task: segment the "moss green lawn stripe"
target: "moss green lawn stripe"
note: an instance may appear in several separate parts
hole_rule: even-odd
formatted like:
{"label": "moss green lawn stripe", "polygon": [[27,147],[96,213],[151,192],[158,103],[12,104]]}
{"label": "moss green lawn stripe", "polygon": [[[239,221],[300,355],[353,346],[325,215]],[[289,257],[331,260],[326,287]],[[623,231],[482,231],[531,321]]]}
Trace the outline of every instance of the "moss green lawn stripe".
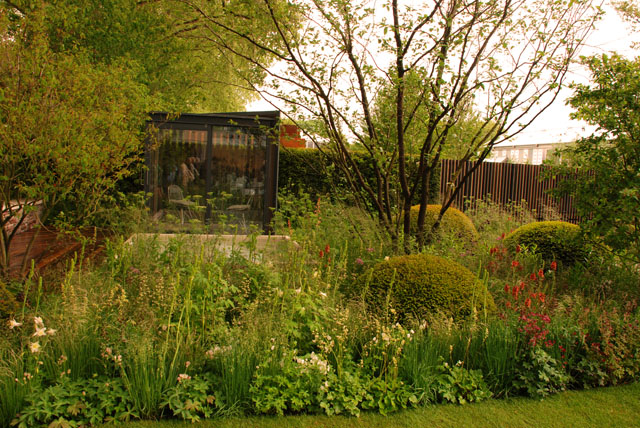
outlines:
{"label": "moss green lawn stripe", "polygon": [[621,427],[640,427],[640,383],[631,385],[582,391],[572,391],[556,395],[541,401],[521,398],[502,400],[494,400],[462,406],[450,405],[436,405],[385,416],[374,414],[364,414],[359,418],[315,416],[266,417],[238,418],[213,420],[192,424],[186,422],[170,421],[153,422],[149,421],[138,422],[120,425],[124,428],[167,428],[186,427],[209,428],[308,428],[379,428],[504,427],[510,428],[531,427],[539,428],[550,427]]}

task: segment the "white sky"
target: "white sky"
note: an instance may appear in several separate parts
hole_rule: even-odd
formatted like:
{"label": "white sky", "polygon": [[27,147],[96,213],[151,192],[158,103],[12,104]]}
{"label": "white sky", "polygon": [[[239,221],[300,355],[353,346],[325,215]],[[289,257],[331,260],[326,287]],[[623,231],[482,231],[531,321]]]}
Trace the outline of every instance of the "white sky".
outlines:
{"label": "white sky", "polygon": [[[534,123],[512,140],[508,141],[504,145],[561,142],[570,142],[581,136],[589,135],[593,129],[583,122],[569,119],[572,109],[565,104],[567,97],[571,95],[571,91],[565,87],[554,104],[545,111]],[[592,33],[580,54],[585,55],[615,52],[631,57],[640,54],[636,49],[631,48],[632,41],[640,41],[640,37],[634,38],[631,29],[610,6],[605,7],[606,14],[596,25],[596,29]],[[577,64],[572,67],[572,72],[568,77],[567,82],[573,81],[583,83],[588,83],[589,72]],[[262,98],[247,105],[247,111],[254,111],[273,110],[273,106]]]}

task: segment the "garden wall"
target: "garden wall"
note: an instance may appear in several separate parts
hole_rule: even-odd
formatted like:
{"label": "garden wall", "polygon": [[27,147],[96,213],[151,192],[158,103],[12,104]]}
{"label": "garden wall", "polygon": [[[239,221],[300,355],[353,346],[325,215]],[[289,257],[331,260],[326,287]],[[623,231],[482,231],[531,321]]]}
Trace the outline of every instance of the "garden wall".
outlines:
{"label": "garden wall", "polygon": [[[548,167],[540,165],[514,164],[483,162],[470,176],[453,202],[453,206],[464,210],[468,208],[466,201],[480,199],[489,199],[504,207],[512,203],[526,202],[529,209],[535,212],[539,220],[549,216],[549,210],[567,222],[578,223],[579,219],[573,203],[573,197],[554,198],[548,194],[549,190],[555,188],[562,177],[557,177],[541,180],[542,172]],[[336,166],[331,162],[325,159],[320,151],[308,149],[285,149],[280,152],[279,175],[279,187],[289,187],[295,191],[303,190],[309,193],[314,200],[319,196],[345,192],[348,188],[348,184]],[[430,203],[437,202],[444,193],[454,172],[461,161],[453,160],[442,160],[440,174],[435,174],[431,182]],[[366,154],[355,154],[355,158],[370,183],[374,183],[373,169],[368,166]],[[473,168],[477,162],[464,162],[462,169],[463,174]]]}
{"label": "garden wall", "polygon": [[[545,212],[551,210],[565,221],[573,223],[578,223],[580,219],[574,206],[572,197],[554,198],[548,194],[549,190],[555,188],[562,177],[557,176],[542,180],[543,171],[550,167],[539,165],[515,164],[482,162],[470,176],[454,200],[453,205],[461,209],[468,209],[466,201],[480,199],[489,199],[502,206],[526,201],[528,208],[536,213],[538,220],[542,220]],[[442,160],[441,169],[440,194],[444,193],[455,170],[461,162],[456,160]],[[464,162],[461,175],[473,168],[478,162]]]}

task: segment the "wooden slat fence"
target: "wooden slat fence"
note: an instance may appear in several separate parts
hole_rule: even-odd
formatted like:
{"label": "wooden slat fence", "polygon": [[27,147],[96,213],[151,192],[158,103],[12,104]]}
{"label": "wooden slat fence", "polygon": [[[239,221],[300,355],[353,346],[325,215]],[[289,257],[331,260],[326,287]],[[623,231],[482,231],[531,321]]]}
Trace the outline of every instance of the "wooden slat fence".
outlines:
{"label": "wooden slat fence", "polygon": [[[525,201],[528,209],[536,213],[538,220],[543,219],[544,213],[551,210],[565,221],[576,223],[580,220],[574,206],[572,197],[553,198],[545,192],[557,186],[559,178],[540,180],[542,171],[548,167],[539,165],[513,164],[482,162],[469,177],[454,200],[453,205],[460,209],[468,209],[468,200],[489,199],[505,208]],[[441,195],[444,194],[451,182],[456,169],[461,165],[463,174],[469,171],[475,166],[477,162],[464,162],[453,160],[443,160],[441,174]]]}

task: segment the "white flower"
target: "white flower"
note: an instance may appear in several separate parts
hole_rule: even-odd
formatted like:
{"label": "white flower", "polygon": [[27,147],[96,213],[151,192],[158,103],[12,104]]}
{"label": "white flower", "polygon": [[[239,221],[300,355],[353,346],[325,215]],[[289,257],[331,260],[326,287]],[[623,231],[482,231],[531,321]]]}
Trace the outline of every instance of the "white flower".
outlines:
{"label": "white flower", "polygon": [[9,322],[9,328],[12,329],[16,327],[19,327],[23,324],[18,322],[15,319],[11,319]]}
{"label": "white flower", "polygon": [[46,329],[46,334],[51,336],[56,335],[54,334],[58,331],[55,329],[48,329],[47,331]]}
{"label": "white flower", "polygon": [[30,351],[33,353],[37,353],[39,352],[41,347],[39,343],[40,342],[34,342],[32,343],[31,343],[29,347],[30,347]]}
{"label": "white flower", "polygon": [[40,317],[34,317],[34,321],[36,328],[42,328],[44,327],[42,318]]}
{"label": "white flower", "polygon": [[46,335],[46,329],[47,328],[43,327],[38,328],[37,326],[35,333],[34,331],[33,336],[37,337],[41,337]]}
{"label": "white flower", "polygon": [[389,260],[389,256],[385,256],[384,260],[387,261]]}
{"label": "white flower", "polygon": [[327,294],[323,292],[319,292],[320,296],[323,296],[321,297],[326,298],[327,296]]}

